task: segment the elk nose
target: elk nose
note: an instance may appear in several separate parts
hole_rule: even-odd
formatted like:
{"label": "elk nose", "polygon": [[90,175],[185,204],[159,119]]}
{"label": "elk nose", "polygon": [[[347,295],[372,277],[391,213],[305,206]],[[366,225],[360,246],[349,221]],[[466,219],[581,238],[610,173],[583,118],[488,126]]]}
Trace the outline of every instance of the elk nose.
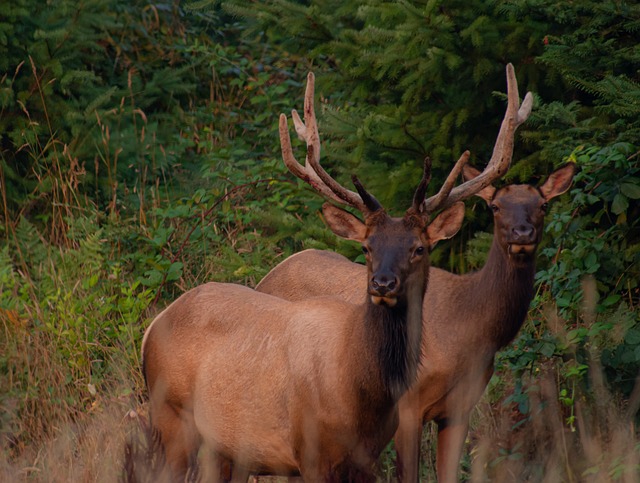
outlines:
{"label": "elk nose", "polygon": [[533,240],[535,233],[535,228],[530,225],[518,225],[512,229],[512,232],[517,241],[521,239],[528,241]]}
{"label": "elk nose", "polygon": [[394,291],[398,284],[398,279],[394,276],[379,275],[372,278],[371,283],[372,288],[381,295],[384,295],[390,292]]}

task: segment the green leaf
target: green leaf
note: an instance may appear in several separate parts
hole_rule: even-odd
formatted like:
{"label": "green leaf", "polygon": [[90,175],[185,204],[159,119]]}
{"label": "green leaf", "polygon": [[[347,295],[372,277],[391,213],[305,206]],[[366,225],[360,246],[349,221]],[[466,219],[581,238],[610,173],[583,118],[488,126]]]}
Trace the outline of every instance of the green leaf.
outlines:
{"label": "green leaf", "polygon": [[145,286],[150,286],[154,287],[159,285],[162,281],[163,277],[161,273],[157,270],[150,270],[145,272],[146,277],[142,277],[138,280]]}
{"label": "green leaf", "polygon": [[556,347],[554,343],[549,342],[545,342],[541,345],[540,349],[540,353],[549,358],[553,356],[555,352]]}
{"label": "green leaf", "polygon": [[618,294],[614,294],[605,298],[601,303],[601,305],[608,307],[617,303],[621,298],[622,297]]}
{"label": "green leaf", "polygon": [[625,211],[628,207],[628,202],[627,197],[619,193],[616,194],[612,203],[611,208],[614,214],[620,214]]}
{"label": "green leaf", "polygon": [[181,262],[175,262],[173,263],[172,263],[168,271],[167,276],[167,280],[170,281],[174,281],[179,279],[182,275],[183,263]]}
{"label": "green leaf", "polygon": [[633,183],[625,182],[620,184],[620,191],[627,197],[631,199],[640,199],[640,185]]}
{"label": "green leaf", "polygon": [[600,266],[597,262],[597,257],[595,253],[591,252],[585,257],[584,261],[584,265],[587,270],[588,273],[593,273]]}
{"label": "green leaf", "polygon": [[633,346],[640,344],[640,329],[635,328],[631,328],[625,335],[625,342],[630,345],[635,345]]}

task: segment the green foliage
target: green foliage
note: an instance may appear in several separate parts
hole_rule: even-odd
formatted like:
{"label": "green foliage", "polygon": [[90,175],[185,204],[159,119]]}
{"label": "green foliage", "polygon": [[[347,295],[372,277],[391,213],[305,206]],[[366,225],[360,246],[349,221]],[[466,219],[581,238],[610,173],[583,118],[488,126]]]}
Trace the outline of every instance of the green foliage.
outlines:
{"label": "green foliage", "polygon": [[[511,180],[528,180],[548,171],[579,144],[605,145],[617,141],[636,142],[636,111],[638,94],[638,48],[635,35],[640,16],[637,4],[622,1],[604,4],[590,1],[559,5],[553,1],[507,0],[491,2],[344,2],[322,1],[315,2],[271,1],[251,5],[231,0],[223,3],[225,10],[252,21],[250,35],[262,34],[269,40],[314,60],[319,93],[328,100],[323,110],[321,130],[339,175],[358,169],[370,175],[371,181],[363,179],[380,197],[382,202],[397,206],[408,200],[422,160],[428,154],[434,161],[433,186],[442,182],[453,161],[465,148],[472,151],[472,163],[482,165],[489,159],[504,107],[504,76],[504,63],[514,63],[521,91],[535,91],[537,108],[519,134],[526,143],[516,143],[516,164],[507,177]],[[387,179],[398,180],[389,186]]]}
{"label": "green foliage", "polygon": [[[2,356],[1,405],[10,409],[5,415],[3,431],[18,448],[31,438],[38,439],[51,434],[56,422],[89,409],[96,391],[107,391],[115,382],[115,372],[138,365],[138,348],[141,341],[139,322],[152,300],[152,293],[124,279],[119,263],[109,260],[109,246],[103,242],[104,230],[95,228],[94,220],[79,218],[71,222],[76,229],[75,248],[59,250],[45,242],[36,228],[23,219],[12,244],[5,247],[0,258],[1,287],[0,314],[4,329],[0,343]],[[46,263],[30,266],[31,261],[45,259]],[[8,248],[19,255],[17,259],[9,256]]]}
{"label": "green foliage", "polygon": [[[569,155],[578,143],[600,146],[617,142],[638,143],[638,99],[640,88],[637,66],[640,59],[640,50],[635,39],[640,18],[640,7],[632,1],[602,2],[586,1],[560,5],[555,2],[545,2],[536,7],[536,13],[546,20],[547,28],[544,39],[546,46],[544,52],[537,59],[538,65],[548,78],[548,82],[541,94],[540,110],[533,115],[530,123],[535,129],[523,133],[523,138],[540,148],[527,161],[534,163],[556,159]],[[563,90],[552,88],[558,81],[563,86]]]}

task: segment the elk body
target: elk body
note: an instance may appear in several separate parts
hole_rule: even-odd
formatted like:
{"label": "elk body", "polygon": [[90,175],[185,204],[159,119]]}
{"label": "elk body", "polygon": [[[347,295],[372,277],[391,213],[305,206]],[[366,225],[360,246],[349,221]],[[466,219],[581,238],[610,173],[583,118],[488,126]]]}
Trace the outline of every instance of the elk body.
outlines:
{"label": "elk body", "polygon": [[[569,164],[553,173],[539,189],[528,185],[511,185],[497,190],[490,186],[479,193],[494,211],[494,238],[485,266],[477,272],[465,275],[457,275],[431,267],[429,284],[423,304],[422,358],[416,382],[399,402],[400,422],[394,439],[399,460],[399,478],[405,481],[418,481],[420,446],[423,424],[433,419],[438,425],[437,462],[438,481],[456,482],[459,462],[468,428],[469,414],[481,396],[492,374],[495,353],[513,339],[524,321],[533,293],[535,266],[535,252],[541,236],[547,201],[569,189],[575,165]],[[294,300],[314,297],[326,292],[338,293],[347,300],[356,301],[361,299],[363,266],[353,263],[338,254],[316,250],[308,250],[292,256],[273,269],[258,286],[257,290]],[[478,173],[471,168],[465,170],[465,177],[473,177]]]}
{"label": "elk body", "polygon": [[[428,163],[411,207],[402,218],[391,218],[354,177],[357,194],[340,186],[319,166],[319,141],[313,108],[313,75],[309,75],[305,100],[305,124],[293,113],[297,131],[308,143],[307,164],[301,167],[293,157],[285,117],[281,115],[280,128],[283,156],[290,169],[326,196],[362,211],[365,222],[328,203],[322,209],[328,225],[337,235],[362,243],[367,253],[367,266],[361,274],[360,296],[355,303],[331,295],[295,303],[234,284],[209,283],[188,291],[157,316],[146,331],[142,346],[143,369],[149,392],[151,425],[160,437],[173,478],[182,479],[201,447],[210,458],[202,466],[211,479],[246,480],[248,472],[302,476],[307,481],[334,481],[353,478],[368,479],[376,459],[395,432],[398,422],[397,401],[415,379],[421,343],[422,306],[429,273],[428,247],[440,239],[455,235],[461,224],[464,211],[462,203],[453,204],[429,224],[428,216],[437,205],[424,199],[429,173]],[[446,200],[456,175],[468,157],[462,157],[437,203]],[[226,470],[233,466],[233,476]]]}

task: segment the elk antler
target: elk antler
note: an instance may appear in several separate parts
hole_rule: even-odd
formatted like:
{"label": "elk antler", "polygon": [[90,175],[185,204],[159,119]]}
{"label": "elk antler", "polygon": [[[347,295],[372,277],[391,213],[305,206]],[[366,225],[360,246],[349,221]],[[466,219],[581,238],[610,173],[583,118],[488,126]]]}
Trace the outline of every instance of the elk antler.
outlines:
{"label": "elk antler", "polygon": [[465,151],[453,168],[439,192],[425,201],[425,210],[429,213],[452,206],[456,202],[467,198],[478,192],[506,173],[509,168],[513,155],[514,137],[515,131],[528,117],[532,109],[533,95],[528,91],[521,105],[519,101],[518,86],[513,66],[510,62],[506,67],[508,105],[496,140],[491,158],[484,171],[477,177],[453,188],[456,179],[469,158],[469,151]]}
{"label": "elk antler", "polygon": [[286,114],[280,114],[279,128],[281,147],[283,159],[289,171],[309,185],[322,195],[339,203],[351,206],[364,213],[370,211],[359,194],[345,188],[328,175],[320,164],[320,141],[314,109],[314,90],[315,78],[313,72],[308,72],[304,103],[304,123],[300,118],[296,110],[292,110],[292,116],[296,131],[300,139],[307,143],[307,153],[304,167],[297,161],[293,155]]}
{"label": "elk antler", "polygon": [[[371,194],[366,191],[356,176],[351,177],[358,193],[356,193],[345,188],[332,178],[323,168],[320,164],[320,142],[314,108],[314,89],[315,77],[311,71],[307,77],[304,106],[304,123],[300,118],[296,110],[292,110],[292,116],[298,136],[307,143],[307,153],[304,167],[295,159],[292,150],[286,115],[280,114],[279,129],[282,153],[285,164],[293,174],[307,183],[322,195],[339,203],[348,205],[357,209],[365,215],[382,209],[381,205]],[[414,208],[419,212],[424,212],[422,203],[430,177],[431,162],[426,158],[423,177],[414,197]],[[451,183],[455,181],[456,176],[453,176]]]}
{"label": "elk antler", "polygon": [[[470,156],[470,151],[465,151],[459,158],[437,194],[428,198],[421,204],[414,198],[414,206],[418,211],[428,214],[451,206],[458,201],[468,198],[505,174],[509,167],[513,153],[514,135],[516,128],[527,119],[531,111],[533,100],[532,94],[528,92],[520,106],[517,83],[513,66],[510,62],[506,67],[508,105],[494,148],[492,156],[486,168],[479,176],[454,188],[455,182]],[[375,211],[371,208],[380,204],[357,183],[356,187],[364,196],[349,190],[338,183],[320,166],[320,141],[314,107],[314,75],[311,71],[307,77],[304,105],[304,123],[300,118],[296,110],[292,110],[292,116],[297,134],[307,145],[307,153],[304,167],[297,161],[293,155],[286,114],[280,114],[279,129],[283,160],[290,171],[322,195],[339,203],[349,205],[364,213]],[[422,199],[430,176],[425,162],[425,172],[416,195]]]}

